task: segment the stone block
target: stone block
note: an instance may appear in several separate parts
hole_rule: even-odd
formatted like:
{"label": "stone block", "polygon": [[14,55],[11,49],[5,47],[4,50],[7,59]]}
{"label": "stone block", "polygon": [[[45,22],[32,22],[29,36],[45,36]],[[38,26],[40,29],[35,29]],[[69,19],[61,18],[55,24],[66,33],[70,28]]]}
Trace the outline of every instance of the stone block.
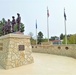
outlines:
{"label": "stone block", "polygon": [[[0,46],[2,50],[0,50],[0,65],[4,67],[6,69],[8,69],[18,67],[23,65],[27,63],[28,65],[30,61],[32,64],[33,62],[34,61],[32,55],[31,57],[32,50],[31,52],[32,48],[31,50],[30,38],[31,37],[20,34],[7,34],[9,35],[5,35],[1,37],[0,38]],[[20,51],[19,49],[19,46],[22,46],[24,47],[20,47]]]}

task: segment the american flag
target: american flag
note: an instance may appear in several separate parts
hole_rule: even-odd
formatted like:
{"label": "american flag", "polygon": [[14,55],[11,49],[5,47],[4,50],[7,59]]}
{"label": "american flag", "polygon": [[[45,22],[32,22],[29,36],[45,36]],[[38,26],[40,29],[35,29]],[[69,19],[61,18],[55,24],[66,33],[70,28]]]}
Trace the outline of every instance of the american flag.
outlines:
{"label": "american flag", "polygon": [[64,7],[64,17],[66,21],[66,16],[65,9]]}
{"label": "american flag", "polygon": [[47,6],[47,17],[49,17],[49,10]]}
{"label": "american flag", "polygon": [[36,30],[37,28],[37,19],[36,21]]}

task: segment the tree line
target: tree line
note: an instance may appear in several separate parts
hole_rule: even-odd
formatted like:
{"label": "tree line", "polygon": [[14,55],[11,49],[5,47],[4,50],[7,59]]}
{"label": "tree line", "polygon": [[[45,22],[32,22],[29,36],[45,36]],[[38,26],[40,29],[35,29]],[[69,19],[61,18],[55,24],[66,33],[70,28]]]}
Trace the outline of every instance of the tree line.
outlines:
{"label": "tree line", "polygon": [[[67,37],[67,43],[70,44],[76,44],[76,34],[68,34]],[[37,39],[38,42],[37,43],[40,44],[43,42],[47,42],[48,40],[47,38],[43,38],[43,36],[44,36],[42,32],[40,32],[42,31],[38,32]],[[55,40],[57,39],[55,38],[60,38],[57,40],[62,40],[62,44],[65,44],[65,36],[62,32],[59,37],[57,36],[51,36],[49,39],[50,41]],[[31,36],[31,44],[36,44],[36,42],[36,40],[32,37],[33,35],[32,31],[29,35]]]}

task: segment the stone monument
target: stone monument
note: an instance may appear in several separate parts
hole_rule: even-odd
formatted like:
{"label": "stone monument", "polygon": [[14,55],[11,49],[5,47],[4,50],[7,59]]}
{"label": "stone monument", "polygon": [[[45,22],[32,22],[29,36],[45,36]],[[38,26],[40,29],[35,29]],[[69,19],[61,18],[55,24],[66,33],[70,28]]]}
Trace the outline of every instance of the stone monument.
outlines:
{"label": "stone monument", "polygon": [[32,55],[31,57],[32,50],[30,42],[30,37],[28,36],[26,36],[22,34],[6,34],[8,35],[1,36],[0,39],[0,65],[6,69],[8,69],[18,67],[24,65],[29,64],[34,62]]}
{"label": "stone monument", "polygon": [[[6,24],[4,25],[2,31],[3,29],[4,35],[0,37],[0,65],[6,69],[9,69],[17,67],[24,65],[29,64],[34,62],[32,55],[31,57],[32,49],[30,41],[30,37],[29,36],[25,36],[24,33],[23,35],[21,31],[20,33],[20,25],[21,21],[20,14],[16,14],[18,15],[17,22],[18,28],[18,32],[13,33],[14,32],[14,28],[15,20],[13,16],[12,19],[13,17],[12,24],[12,33],[9,32],[11,32],[11,27],[10,23],[11,23],[9,19],[8,22],[4,23]],[[8,35],[5,35],[6,34]]]}

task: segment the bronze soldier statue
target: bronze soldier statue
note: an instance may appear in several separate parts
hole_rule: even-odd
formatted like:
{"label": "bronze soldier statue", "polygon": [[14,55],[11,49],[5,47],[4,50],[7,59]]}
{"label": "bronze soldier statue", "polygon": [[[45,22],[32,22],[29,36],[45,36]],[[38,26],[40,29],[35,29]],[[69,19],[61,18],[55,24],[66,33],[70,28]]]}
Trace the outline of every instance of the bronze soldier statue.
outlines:
{"label": "bronze soldier statue", "polygon": [[10,19],[8,19],[7,26],[7,32],[10,33],[11,31],[11,24]]}
{"label": "bronze soldier statue", "polygon": [[17,13],[17,17],[16,21],[14,16],[12,16],[12,20],[11,22],[9,18],[7,22],[6,20],[6,23],[3,25],[2,30],[4,35],[12,32],[16,32],[15,31],[14,27],[15,29],[15,24],[17,24],[17,29],[20,33],[21,29],[20,31],[21,25],[21,18],[19,13]]}
{"label": "bronze soldier statue", "polygon": [[11,31],[11,23],[9,18],[7,23],[6,21],[2,29],[4,35],[10,33]]}
{"label": "bronze soldier statue", "polygon": [[2,30],[5,36],[6,33],[7,35],[8,33],[8,26],[6,21],[5,24],[2,29]]}
{"label": "bronze soldier statue", "polygon": [[19,13],[17,13],[17,17],[18,16],[16,21],[18,26],[16,27],[18,27],[18,31],[20,31],[20,28],[21,18]]}
{"label": "bronze soldier statue", "polygon": [[14,27],[16,23],[15,18],[16,17],[12,16],[12,32],[14,32]]}

